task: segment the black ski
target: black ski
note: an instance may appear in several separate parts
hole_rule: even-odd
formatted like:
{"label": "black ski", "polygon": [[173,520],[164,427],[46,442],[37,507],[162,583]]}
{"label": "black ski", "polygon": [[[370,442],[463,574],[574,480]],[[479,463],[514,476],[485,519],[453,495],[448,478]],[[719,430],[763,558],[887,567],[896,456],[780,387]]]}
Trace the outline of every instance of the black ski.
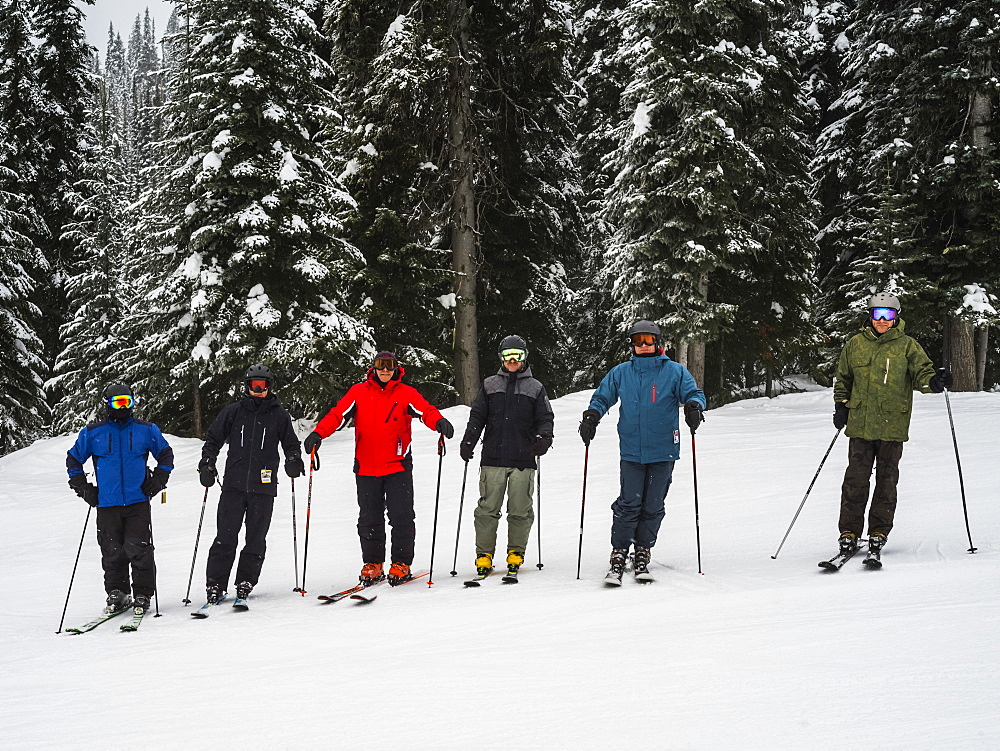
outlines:
{"label": "black ski", "polygon": [[132,620],[122,625],[119,629],[123,632],[133,632],[137,630],[146,612],[144,608],[138,608],[134,608]]}
{"label": "black ski", "polygon": [[383,576],[382,578],[366,583],[359,583],[347,589],[337,593],[326,595],[320,595],[316,598],[326,603],[337,602],[365,589],[380,583],[385,580]]}
{"label": "black ski", "polygon": [[491,568],[484,573],[478,573],[474,579],[468,580],[464,582],[464,586],[469,587],[479,587],[482,581],[488,577],[495,570]]}
{"label": "black ski", "polygon": [[828,571],[838,571],[852,558],[865,547],[867,547],[866,543],[859,546],[849,553],[840,552],[835,556],[828,560],[819,562],[818,566]]}
{"label": "black ski", "polygon": [[506,574],[502,578],[502,582],[505,584],[514,584],[518,583],[518,567],[514,566],[510,566]]}
{"label": "black ski", "polygon": [[111,613],[102,612],[102,614],[83,625],[76,627],[65,628],[65,632],[79,634],[91,631],[99,625],[126,612],[130,606],[126,606],[125,608]]}
{"label": "black ski", "polygon": [[870,569],[879,569],[882,567],[882,563],[880,559],[880,550],[869,549],[865,559],[862,564]]}

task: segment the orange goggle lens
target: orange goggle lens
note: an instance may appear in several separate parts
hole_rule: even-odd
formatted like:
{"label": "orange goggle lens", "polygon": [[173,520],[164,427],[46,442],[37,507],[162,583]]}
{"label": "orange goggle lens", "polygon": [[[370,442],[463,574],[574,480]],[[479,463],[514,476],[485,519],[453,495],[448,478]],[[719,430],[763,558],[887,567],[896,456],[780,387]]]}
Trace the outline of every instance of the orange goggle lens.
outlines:
{"label": "orange goggle lens", "polygon": [[380,358],[375,360],[374,364],[375,370],[394,370],[396,367],[396,361],[391,359],[385,358]]}
{"label": "orange goggle lens", "polygon": [[636,333],[631,336],[631,342],[633,346],[642,346],[655,345],[657,342],[657,338],[655,334],[649,333]]}
{"label": "orange goggle lens", "polygon": [[125,409],[133,407],[133,396],[125,394],[127,395],[117,395],[109,398],[109,406],[113,409]]}
{"label": "orange goggle lens", "polygon": [[262,392],[268,389],[270,383],[266,380],[262,380],[254,379],[249,381],[248,385],[249,391],[254,392]]}

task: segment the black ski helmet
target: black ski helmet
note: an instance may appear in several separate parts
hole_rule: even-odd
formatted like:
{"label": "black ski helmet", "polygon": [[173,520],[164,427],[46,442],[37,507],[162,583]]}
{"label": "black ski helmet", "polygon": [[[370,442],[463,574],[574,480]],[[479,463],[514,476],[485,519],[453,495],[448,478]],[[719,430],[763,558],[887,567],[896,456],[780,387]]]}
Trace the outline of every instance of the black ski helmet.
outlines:
{"label": "black ski helmet", "polygon": [[[103,395],[103,401],[106,408],[109,419],[116,422],[123,422],[127,420],[131,417],[135,403],[135,396],[131,386],[121,381],[110,383],[104,390]],[[134,406],[118,409],[113,409],[110,403],[110,398],[121,395],[128,395],[132,397]]]}
{"label": "black ski helmet", "polygon": [[103,393],[103,397],[106,403],[112,396],[127,395],[132,396],[134,400],[134,393],[131,386],[121,381],[109,384],[105,389]]}
{"label": "black ski helmet", "polygon": [[256,364],[249,367],[245,374],[245,381],[256,380],[265,380],[270,383],[273,382],[273,377],[268,367],[262,364]]}
{"label": "black ski helmet", "polygon": [[661,334],[659,326],[653,322],[648,320],[639,320],[632,325],[628,333],[629,341],[634,334],[643,333],[650,333],[655,335],[658,344]]}
{"label": "black ski helmet", "polygon": [[502,339],[498,347],[498,354],[502,353],[504,350],[513,349],[521,349],[527,354],[529,350],[527,344],[523,338],[517,335],[509,335]]}

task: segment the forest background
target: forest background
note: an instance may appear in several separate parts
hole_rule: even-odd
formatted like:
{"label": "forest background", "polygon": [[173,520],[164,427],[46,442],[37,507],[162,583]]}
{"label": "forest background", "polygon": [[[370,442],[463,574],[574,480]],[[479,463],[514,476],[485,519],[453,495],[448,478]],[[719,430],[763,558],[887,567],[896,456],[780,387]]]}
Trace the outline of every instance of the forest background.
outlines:
{"label": "forest background", "polygon": [[662,326],[667,354],[688,365],[714,407],[750,395],[779,393],[792,372],[828,385],[841,346],[864,322],[864,302],[873,290],[888,290],[900,297],[907,331],[956,376],[956,391],[997,389],[1000,349],[993,336],[1000,271],[1000,160],[993,123],[998,115],[1000,9],[993,0],[853,0],[799,4],[764,0],[406,0],[193,0],[178,2],[163,32],[143,13],[125,36],[111,26],[103,56],[86,41],[81,20],[92,0],[0,0],[0,455],[47,436],[75,431],[97,414],[103,384],[120,378],[134,384],[143,416],[175,435],[201,436],[212,416],[238,392],[247,365],[269,363],[283,401],[297,418],[316,415],[357,381],[376,349],[395,350],[411,382],[439,406],[470,402],[495,363],[498,339],[513,332],[528,339],[533,370],[554,396],[590,387],[627,354],[624,333],[635,318],[652,318]]}

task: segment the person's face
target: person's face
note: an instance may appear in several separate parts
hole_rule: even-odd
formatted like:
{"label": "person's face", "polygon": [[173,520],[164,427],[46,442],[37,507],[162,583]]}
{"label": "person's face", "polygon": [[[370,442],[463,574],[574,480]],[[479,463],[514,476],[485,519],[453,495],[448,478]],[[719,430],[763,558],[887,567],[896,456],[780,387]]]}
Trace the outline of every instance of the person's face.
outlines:
{"label": "person's face", "polygon": [[655,344],[638,344],[634,346],[636,354],[649,354],[654,353],[655,349]]}
{"label": "person's face", "polygon": [[383,362],[375,366],[375,371],[377,376],[382,383],[388,383],[392,378],[395,367],[393,366],[389,367],[388,364]]}
{"label": "person's face", "polygon": [[248,385],[248,390],[251,395],[257,397],[266,397],[269,389],[269,383],[265,380],[255,380],[250,381]]}
{"label": "person's face", "polygon": [[655,353],[657,344],[657,337],[651,333],[639,333],[631,335],[631,343],[634,349],[635,354],[640,355],[651,354]]}
{"label": "person's face", "polygon": [[509,360],[502,362],[506,370],[511,373],[516,372],[521,368],[522,362],[515,360]]}
{"label": "person's face", "polygon": [[894,322],[881,319],[877,319],[872,321],[873,328],[880,334],[886,333],[892,326]]}

